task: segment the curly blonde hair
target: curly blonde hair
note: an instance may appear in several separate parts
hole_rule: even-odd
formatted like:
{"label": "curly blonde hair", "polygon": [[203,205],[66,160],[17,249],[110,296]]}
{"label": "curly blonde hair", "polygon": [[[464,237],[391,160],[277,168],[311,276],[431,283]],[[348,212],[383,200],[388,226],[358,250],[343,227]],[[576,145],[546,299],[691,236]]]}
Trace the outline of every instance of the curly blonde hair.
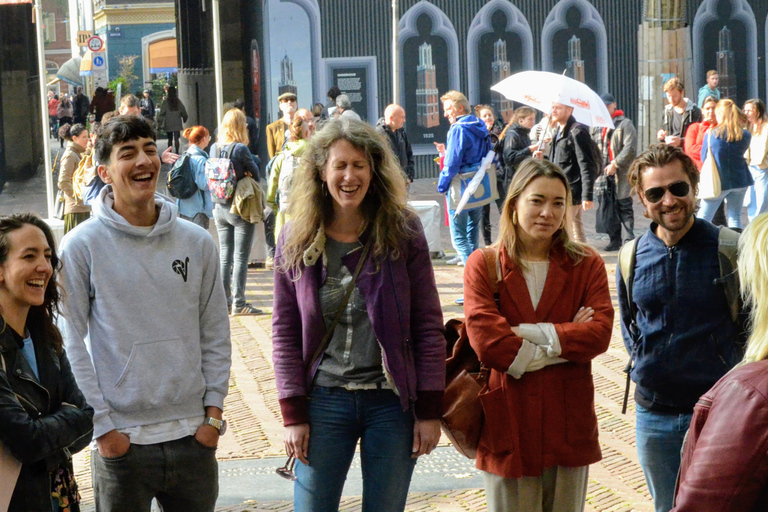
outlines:
{"label": "curly blonde hair", "polygon": [[365,154],[371,169],[372,177],[368,192],[361,206],[365,222],[365,228],[372,238],[371,253],[378,263],[387,258],[397,259],[400,255],[401,242],[416,235],[409,221],[415,216],[406,203],[406,178],[392,152],[386,139],[367,124],[360,121],[342,119],[329,121],[309,139],[307,147],[302,156],[300,166],[295,170],[291,191],[291,199],[287,214],[291,217],[290,229],[285,230],[280,261],[276,267],[283,272],[293,271],[297,279],[301,274],[304,253],[312,244],[319,231],[333,219],[333,199],[328,193],[322,174],[327,163],[331,147],[339,140],[345,140]]}
{"label": "curly blonde hair", "polygon": [[761,214],[750,223],[739,238],[737,267],[740,279],[740,290],[746,306],[750,306],[750,331],[744,362],[753,362],[768,359],[768,292],[768,238],[768,214]]}

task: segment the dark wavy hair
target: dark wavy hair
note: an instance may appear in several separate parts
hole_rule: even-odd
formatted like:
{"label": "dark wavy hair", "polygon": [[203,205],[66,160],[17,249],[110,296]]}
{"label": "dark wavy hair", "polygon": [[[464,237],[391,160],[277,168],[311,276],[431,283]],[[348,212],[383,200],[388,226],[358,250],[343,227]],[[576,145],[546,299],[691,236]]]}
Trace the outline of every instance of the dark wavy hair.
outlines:
{"label": "dark wavy hair", "polygon": [[652,145],[644,152],[637,156],[631,165],[627,178],[631,188],[639,196],[644,190],[642,182],[642,174],[646,169],[651,167],[660,168],[665,166],[674,161],[679,161],[684,172],[688,177],[695,196],[698,189],[699,179],[699,172],[693,161],[681,148],[662,143]]}
{"label": "dark wavy hair", "polygon": [[0,265],[7,261],[11,248],[9,233],[22,228],[26,225],[33,225],[42,231],[51,250],[51,263],[53,272],[45,290],[43,305],[30,307],[26,324],[33,338],[44,340],[52,344],[57,353],[61,353],[63,344],[62,337],[54,322],[55,317],[59,312],[60,294],[57,283],[57,275],[61,266],[56,250],[56,241],[50,228],[42,219],[31,213],[20,213],[0,217]]}
{"label": "dark wavy hair", "polygon": [[113,147],[117,144],[142,138],[150,138],[156,142],[156,133],[150,122],[141,116],[130,115],[114,116],[103,124],[101,132],[95,146],[95,154],[97,161],[103,165],[109,164]]}

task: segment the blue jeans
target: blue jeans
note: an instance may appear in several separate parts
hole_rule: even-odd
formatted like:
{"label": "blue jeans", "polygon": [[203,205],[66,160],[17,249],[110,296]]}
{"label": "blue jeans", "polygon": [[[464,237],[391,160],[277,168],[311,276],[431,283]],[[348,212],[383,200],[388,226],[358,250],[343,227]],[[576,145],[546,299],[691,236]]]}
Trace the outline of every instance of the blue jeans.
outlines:
{"label": "blue jeans", "polygon": [[346,478],[357,444],[360,439],[363,482],[362,512],[400,512],[404,510],[409,486],[416,459],[411,459],[414,421],[411,410],[403,411],[398,397],[390,390],[349,391],[343,388],[333,388],[314,386],[309,401],[310,429],[308,466],[297,461],[295,471],[297,478],[294,488],[294,507],[296,512],[337,512]]}
{"label": "blue jeans", "polygon": [[750,222],[759,215],[768,211],[768,169],[761,169],[757,166],[750,166],[749,169],[754,181],[754,185],[749,187],[750,201],[748,208],[748,218]]}
{"label": "blue jeans", "polygon": [[742,213],[744,197],[747,191],[747,187],[743,188],[731,189],[724,191],[717,197],[710,199],[702,199],[699,211],[698,210],[697,217],[711,222],[714,216],[723,200],[726,200],[728,227],[733,228],[742,228]]}
{"label": "blue jeans", "polygon": [[472,252],[478,248],[478,241],[481,227],[482,213],[482,208],[475,208],[471,210],[464,210],[454,219],[455,210],[449,210],[449,224],[452,242],[461,257],[464,264]]}
{"label": "blue jeans", "polygon": [[91,462],[96,511],[123,512],[150,512],[152,499],[156,498],[165,512],[208,512],[214,510],[218,494],[218,467],[215,455],[216,449],[203,446],[190,435],[178,440],[148,445],[131,444],[126,454],[113,458],[106,458],[100,455],[97,450],[93,450]]}
{"label": "blue jeans", "polygon": [[255,231],[255,225],[245,221],[240,216],[230,213],[227,206],[215,204],[213,211],[214,219],[218,234],[220,249],[220,267],[228,306],[231,310],[233,302],[235,307],[240,308],[246,304],[245,294],[248,265],[248,260]]}
{"label": "blue jeans", "polygon": [[636,403],[636,441],[639,461],[655,505],[655,512],[668,512],[672,509],[677,477],[681,461],[681,453],[683,442],[691,421],[692,414],[668,414],[649,411]]}

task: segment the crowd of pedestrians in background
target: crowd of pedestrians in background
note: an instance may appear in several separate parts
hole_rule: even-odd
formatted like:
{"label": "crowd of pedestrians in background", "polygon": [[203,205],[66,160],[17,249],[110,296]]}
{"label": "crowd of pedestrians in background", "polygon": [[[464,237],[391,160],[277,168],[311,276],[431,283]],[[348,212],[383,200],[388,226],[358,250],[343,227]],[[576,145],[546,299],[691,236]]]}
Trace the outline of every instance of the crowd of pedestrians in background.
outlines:
{"label": "crowd of pedestrians in background", "polygon": [[[446,353],[439,299],[426,237],[406,198],[416,173],[402,105],[390,104],[374,127],[363,121],[338,86],[328,90],[329,104],[299,109],[295,92],[278,96],[279,118],[266,126],[267,163],[257,157],[258,126],[240,99],[228,106],[216,131],[189,125],[186,108],[171,85],[157,108],[150,92],[124,96],[117,109],[110,91],[47,98],[51,134],[67,145],[58,167],[65,234],[59,251],[48,226],[29,213],[0,217],[0,445],[22,463],[10,510],[64,510],[51,496],[78,501],[70,454],[91,444],[95,498],[98,510],[147,510],[153,497],[167,510],[212,511],[218,491],[215,447],[226,429],[223,412],[230,367],[229,316],[263,314],[246,300],[247,272],[256,229],[265,229],[266,268],[274,271],[273,357],[288,463],[279,471],[295,480],[294,505],[297,511],[336,511],[358,441],[363,458],[363,509],[402,512],[417,458],[433,451],[440,437]],[[710,72],[694,103],[677,77],[663,84],[667,98],[656,145],[639,149],[635,127],[610,93],[601,96],[615,128],[591,128],[575,120],[572,107],[557,102],[537,125],[537,110],[522,106],[505,123],[489,104],[472,106],[461,91],[447,91],[439,98],[450,126],[445,142],[438,142],[437,192],[445,196],[451,239],[464,272],[465,333],[489,375],[480,397],[485,418],[477,450],[489,510],[577,511],[585,508],[589,465],[601,459],[590,362],[609,347],[614,317],[604,260],[587,243],[582,212],[595,207],[609,241],[606,251],[620,251],[616,275],[621,331],[629,358],[628,377],[635,381],[637,454],[657,511],[764,510],[768,503],[768,460],[763,444],[768,388],[768,320],[765,313],[768,249],[768,126],[764,101],[752,98],[742,108],[720,95],[717,72]],[[486,169],[489,195],[481,204],[461,203],[461,179]],[[699,198],[704,168],[713,162],[719,172],[720,190]],[[633,196],[651,221],[650,229],[635,239]],[[162,162],[169,165],[169,198],[155,192]],[[159,154],[155,124],[168,134],[168,150]],[[171,483],[157,469],[166,465],[185,477]],[[491,229],[491,202],[500,215],[495,239]],[[745,201],[749,223],[740,239]],[[115,289],[114,275],[132,275]],[[211,218],[218,238],[218,251],[209,230]],[[723,202],[728,218],[716,219]]]}

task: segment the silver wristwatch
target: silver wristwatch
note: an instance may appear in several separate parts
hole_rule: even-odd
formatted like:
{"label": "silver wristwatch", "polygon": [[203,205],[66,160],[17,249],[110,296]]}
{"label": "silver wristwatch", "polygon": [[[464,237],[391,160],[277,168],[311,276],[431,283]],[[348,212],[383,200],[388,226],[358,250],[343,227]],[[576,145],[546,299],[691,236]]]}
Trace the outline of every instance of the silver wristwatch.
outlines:
{"label": "silver wristwatch", "polygon": [[204,421],[204,425],[209,425],[213,427],[218,431],[220,436],[224,435],[227,429],[227,424],[226,420],[221,420],[211,417],[206,417]]}

